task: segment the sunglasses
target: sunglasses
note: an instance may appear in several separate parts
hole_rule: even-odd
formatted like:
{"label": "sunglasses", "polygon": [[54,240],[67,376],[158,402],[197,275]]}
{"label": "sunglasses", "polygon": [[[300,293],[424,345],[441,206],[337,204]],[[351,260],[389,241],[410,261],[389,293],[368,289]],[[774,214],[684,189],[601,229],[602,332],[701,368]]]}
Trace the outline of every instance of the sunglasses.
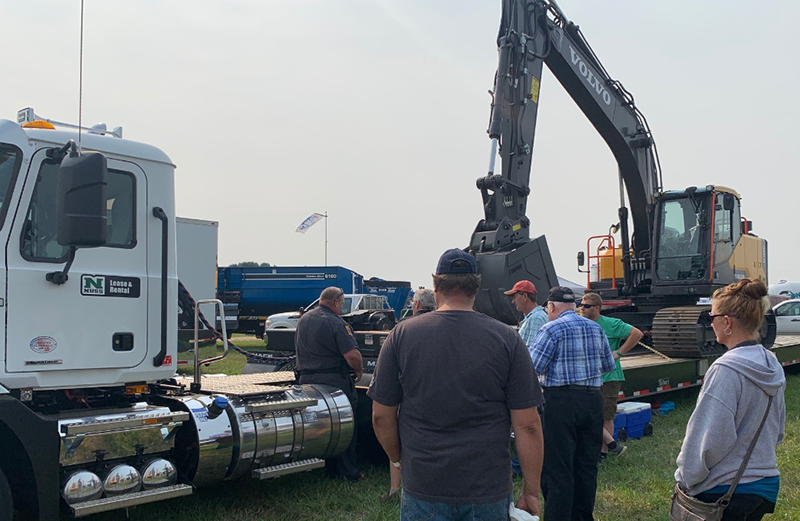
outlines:
{"label": "sunglasses", "polygon": [[597,305],[591,304],[581,303],[580,306],[581,307],[585,309],[589,309],[596,306]]}
{"label": "sunglasses", "polygon": [[738,315],[726,314],[708,314],[709,318],[713,321],[715,318],[720,317],[727,316],[733,318],[739,319],[740,318]]}

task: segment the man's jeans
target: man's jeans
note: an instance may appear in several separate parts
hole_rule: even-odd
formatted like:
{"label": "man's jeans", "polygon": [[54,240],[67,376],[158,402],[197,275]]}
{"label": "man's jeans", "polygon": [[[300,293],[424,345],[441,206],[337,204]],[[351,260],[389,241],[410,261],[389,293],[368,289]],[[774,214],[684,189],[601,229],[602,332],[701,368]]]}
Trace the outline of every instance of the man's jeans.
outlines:
{"label": "man's jeans", "polygon": [[404,491],[402,494],[401,521],[509,521],[509,508],[511,496],[495,503],[477,504],[459,504],[432,502],[417,499]]}

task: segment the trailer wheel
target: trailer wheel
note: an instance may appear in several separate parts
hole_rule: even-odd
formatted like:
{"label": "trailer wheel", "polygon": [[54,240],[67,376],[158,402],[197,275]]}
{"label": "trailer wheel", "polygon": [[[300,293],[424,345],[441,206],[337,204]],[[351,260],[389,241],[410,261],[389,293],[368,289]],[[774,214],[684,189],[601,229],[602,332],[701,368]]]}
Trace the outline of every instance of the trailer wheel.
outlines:
{"label": "trailer wheel", "polygon": [[7,520],[13,519],[13,500],[11,488],[1,468],[0,471],[0,519]]}

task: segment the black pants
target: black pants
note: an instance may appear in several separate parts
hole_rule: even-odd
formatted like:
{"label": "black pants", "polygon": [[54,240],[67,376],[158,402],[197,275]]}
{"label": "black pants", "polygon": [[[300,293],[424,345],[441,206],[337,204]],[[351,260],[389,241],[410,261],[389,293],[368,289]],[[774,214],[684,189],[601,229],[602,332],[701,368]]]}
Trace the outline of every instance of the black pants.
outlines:
{"label": "black pants", "polygon": [[326,460],[326,475],[331,478],[340,477],[349,480],[354,481],[359,479],[360,473],[357,463],[356,456],[357,432],[357,422],[355,418],[358,400],[358,396],[352,377],[335,374],[314,374],[301,376],[298,382],[302,384],[322,384],[332,386],[341,389],[348,398],[352,407],[354,416],[353,429],[353,436],[351,442],[345,451],[339,456]]}
{"label": "black pants", "polygon": [[542,475],[542,488],[545,502],[544,511],[544,521],[592,521],[596,490],[599,455],[602,443],[603,419],[603,400],[599,388],[578,389],[561,387],[544,388],[545,410],[543,421],[544,447],[544,457]]}
{"label": "black pants", "polygon": [[[738,494],[734,493],[728,506],[723,512],[722,521],[760,521],[765,514],[774,512],[775,504],[768,500],[760,496],[753,494]],[[696,496],[699,500],[710,503],[714,502],[725,494],[709,494],[703,493]]]}

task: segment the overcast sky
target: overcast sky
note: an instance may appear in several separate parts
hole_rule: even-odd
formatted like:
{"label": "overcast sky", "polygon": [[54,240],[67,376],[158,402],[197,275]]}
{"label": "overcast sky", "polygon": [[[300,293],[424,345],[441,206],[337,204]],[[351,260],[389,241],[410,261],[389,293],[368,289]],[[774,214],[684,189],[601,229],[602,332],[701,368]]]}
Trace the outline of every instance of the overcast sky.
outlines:
{"label": "overcast sky", "polygon": [[[321,265],[324,261],[324,227],[321,222],[302,236],[294,230],[312,212],[328,212],[328,261],[363,274],[428,286],[438,257],[446,248],[466,246],[483,209],[475,179],[486,174],[490,144],[486,132],[493,76],[497,65],[495,41],[502,3],[494,0],[85,0],[83,122],[124,126],[124,137],[158,146],[177,164],[177,215],[219,221],[219,265],[251,260],[281,265]],[[789,0],[607,0],[561,0],[562,10],[580,27],[611,76],[622,81],[650,122],[661,156],[665,189],[719,184],[735,188],[743,197],[743,215],[754,221],[755,232],[769,240],[770,280],[800,279],[800,235],[793,207],[800,193],[798,131],[800,71],[796,38],[800,2]],[[528,209],[533,235],[546,234],[559,276],[582,283],[574,258],[589,236],[605,233],[618,217],[617,169],[608,148],[548,71],[543,76]],[[31,105],[42,117],[77,123],[80,0],[0,0],[2,86],[0,90],[0,117],[14,120],[17,110]]]}

